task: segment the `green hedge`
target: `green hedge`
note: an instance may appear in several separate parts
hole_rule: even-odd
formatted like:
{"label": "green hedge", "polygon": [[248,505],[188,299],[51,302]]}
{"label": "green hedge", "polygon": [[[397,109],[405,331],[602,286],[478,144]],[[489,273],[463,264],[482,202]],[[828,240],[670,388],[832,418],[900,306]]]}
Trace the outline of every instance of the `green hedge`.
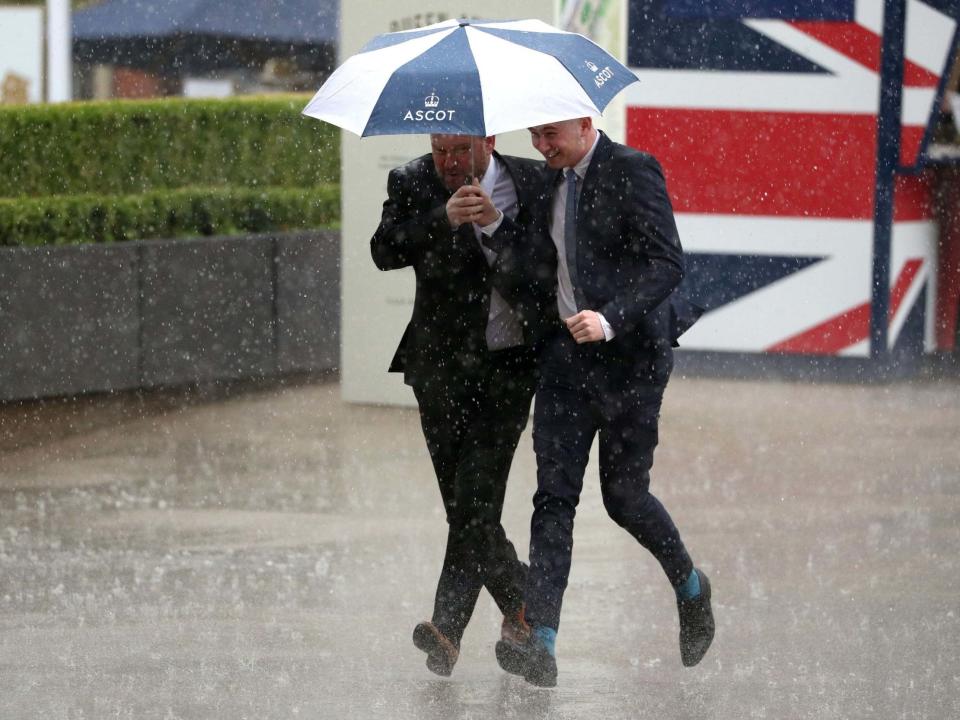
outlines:
{"label": "green hedge", "polygon": [[328,226],[339,221],[339,185],[329,184],[306,188],[188,188],[153,191],[134,195],[106,196],[91,194],[37,198],[0,199],[0,245],[32,245],[110,242],[138,239],[262,232]]}
{"label": "green hedge", "polygon": [[308,96],[274,96],[243,99],[213,100],[166,99],[143,101],[119,101],[25,106],[0,108],[0,197],[89,194],[124,195],[182,187],[310,187],[339,181],[339,131],[327,124],[300,115]]}

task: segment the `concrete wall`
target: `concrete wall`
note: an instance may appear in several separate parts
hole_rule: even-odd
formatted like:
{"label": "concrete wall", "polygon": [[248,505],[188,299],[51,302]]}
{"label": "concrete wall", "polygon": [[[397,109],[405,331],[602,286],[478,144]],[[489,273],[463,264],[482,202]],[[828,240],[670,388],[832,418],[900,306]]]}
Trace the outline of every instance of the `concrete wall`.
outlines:
{"label": "concrete wall", "polygon": [[324,232],[137,242],[121,244],[31,248],[0,248],[0,401],[7,400],[276,375],[289,372],[330,370],[339,368],[340,258],[339,232]]}

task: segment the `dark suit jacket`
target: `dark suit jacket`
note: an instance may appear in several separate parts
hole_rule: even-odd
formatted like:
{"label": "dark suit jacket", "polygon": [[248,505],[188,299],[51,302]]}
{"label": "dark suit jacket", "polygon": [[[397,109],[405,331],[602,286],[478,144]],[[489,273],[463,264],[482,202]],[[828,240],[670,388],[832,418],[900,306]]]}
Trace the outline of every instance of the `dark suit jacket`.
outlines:
{"label": "dark suit jacket", "polygon": [[497,260],[489,266],[469,223],[453,231],[447,220],[445,206],[451,194],[437,174],[429,153],[389,172],[388,197],[384,203],[380,225],[371,240],[371,255],[381,271],[412,266],[417,277],[413,314],[391,364],[390,371],[403,371],[406,384],[420,387],[429,378],[445,384],[479,368],[487,353],[486,336],[491,290],[494,286],[519,315],[526,343],[533,343],[541,332],[546,298],[530,291],[517,274],[526,263],[526,231],[532,218],[530,206],[542,204],[542,162],[496,154],[498,159],[515,182],[520,210],[515,221],[505,216],[489,246],[498,252]]}
{"label": "dark suit jacket", "polygon": [[[577,218],[578,279],[589,309],[601,312],[617,335],[599,351],[604,355],[633,365],[642,364],[658,376],[668,373],[672,363],[671,347],[680,333],[696,319],[679,315],[668,300],[684,274],[683,254],[662,170],[658,162],[650,155],[611,141],[605,134],[601,134],[580,190]],[[545,173],[550,198],[562,177],[561,171]],[[545,203],[536,226],[546,232],[551,203]]]}

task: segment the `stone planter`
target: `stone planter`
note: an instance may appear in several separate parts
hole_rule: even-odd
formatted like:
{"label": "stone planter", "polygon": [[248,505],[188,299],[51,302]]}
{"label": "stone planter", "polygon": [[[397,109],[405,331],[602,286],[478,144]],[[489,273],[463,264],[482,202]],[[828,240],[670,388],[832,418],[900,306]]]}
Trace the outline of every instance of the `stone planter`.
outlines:
{"label": "stone planter", "polygon": [[120,244],[30,248],[18,247],[0,248],[0,401],[276,375],[293,372],[338,369],[340,300],[339,233],[334,230],[235,237],[144,241]]}

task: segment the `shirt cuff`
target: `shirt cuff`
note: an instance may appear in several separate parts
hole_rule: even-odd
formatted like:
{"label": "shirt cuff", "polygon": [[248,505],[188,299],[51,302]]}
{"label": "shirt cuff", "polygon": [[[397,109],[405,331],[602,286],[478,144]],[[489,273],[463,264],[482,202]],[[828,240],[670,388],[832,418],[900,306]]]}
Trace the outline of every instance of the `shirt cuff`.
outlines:
{"label": "shirt cuff", "polygon": [[481,233],[487,236],[492,236],[501,225],[504,216],[502,212],[498,210],[498,216],[496,220],[485,226],[479,227]]}
{"label": "shirt cuff", "polygon": [[609,341],[615,337],[615,332],[609,323],[602,314],[598,313],[597,312],[597,316],[601,324],[604,336],[604,341]]}

